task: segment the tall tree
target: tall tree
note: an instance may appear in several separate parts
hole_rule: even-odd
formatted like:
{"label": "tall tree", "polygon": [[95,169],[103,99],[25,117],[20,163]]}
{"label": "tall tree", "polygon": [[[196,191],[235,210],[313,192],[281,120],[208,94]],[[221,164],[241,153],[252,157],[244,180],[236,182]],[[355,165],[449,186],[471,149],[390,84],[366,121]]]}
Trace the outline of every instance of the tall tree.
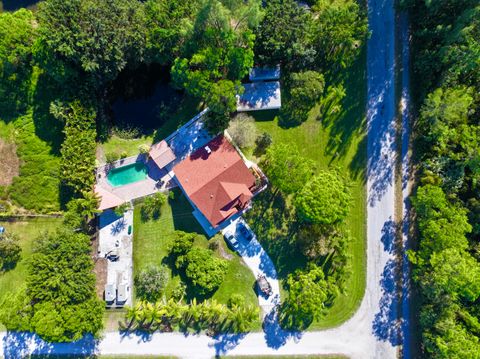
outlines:
{"label": "tall tree", "polygon": [[25,111],[28,103],[28,93],[30,86],[30,79],[32,71],[32,46],[36,36],[36,32],[34,26],[34,16],[30,11],[23,9],[13,13],[4,12],[0,14],[0,117],[4,118],[15,116],[17,112]]}
{"label": "tall tree", "polygon": [[265,156],[262,162],[262,166],[267,176],[275,188],[286,194],[291,194],[299,191],[312,176],[314,171],[314,162],[301,156],[297,148],[284,144],[275,144],[268,148]]}
{"label": "tall tree", "polygon": [[267,2],[265,9],[265,15],[262,21],[256,30],[255,53],[256,58],[262,64],[271,65],[283,64],[285,67],[294,69],[303,68],[314,60],[315,51],[311,45],[308,37],[312,21],[311,13],[302,8],[295,0],[273,0]]}
{"label": "tall tree", "polygon": [[143,59],[145,46],[145,21],[143,4],[135,0],[110,0],[106,1],[84,0],[48,0],[40,3],[38,12],[40,39],[40,46],[53,55],[56,60],[70,65],[81,74],[87,75],[91,85],[96,89],[104,89],[105,85],[117,77],[118,73],[130,63],[138,63]]}
{"label": "tall tree", "polygon": [[304,186],[296,198],[296,205],[298,209],[300,217],[307,222],[326,225],[333,225],[342,222],[348,214],[351,201],[351,197],[349,189],[343,178],[335,171],[321,171],[308,182]]}

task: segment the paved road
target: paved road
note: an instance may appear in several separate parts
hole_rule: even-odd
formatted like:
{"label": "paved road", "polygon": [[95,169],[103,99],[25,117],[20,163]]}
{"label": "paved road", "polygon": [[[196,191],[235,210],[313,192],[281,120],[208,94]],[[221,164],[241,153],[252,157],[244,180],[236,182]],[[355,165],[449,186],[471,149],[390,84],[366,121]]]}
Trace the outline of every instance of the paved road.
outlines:
{"label": "paved road", "polygon": [[264,332],[252,333],[245,335],[227,335],[216,338],[169,333],[157,334],[149,336],[123,336],[118,333],[107,333],[99,343],[88,337],[78,343],[65,345],[44,343],[35,336],[19,333],[0,333],[5,358],[16,358],[28,353],[61,353],[140,354],[164,354],[190,358],[205,358],[225,354],[239,355],[290,354],[323,354],[340,353],[353,358],[377,358],[386,359],[396,357],[401,343],[400,329],[408,327],[408,323],[399,321],[398,282],[394,265],[395,237],[394,212],[395,199],[393,186],[395,153],[394,130],[394,19],[393,0],[368,0],[368,12],[369,24],[372,35],[368,43],[368,109],[367,113],[368,133],[368,158],[367,181],[368,198],[367,209],[367,278],[366,293],[358,310],[353,317],[339,327],[318,332],[292,333],[283,331],[267,316]]}

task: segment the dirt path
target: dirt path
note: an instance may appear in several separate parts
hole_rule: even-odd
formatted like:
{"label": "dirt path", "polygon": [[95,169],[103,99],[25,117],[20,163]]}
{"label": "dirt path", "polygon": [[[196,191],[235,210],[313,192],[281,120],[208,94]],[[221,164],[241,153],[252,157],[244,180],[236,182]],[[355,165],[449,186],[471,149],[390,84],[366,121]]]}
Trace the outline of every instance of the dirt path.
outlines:
{"label": "dirt path", "polygon": [[1,171],[0,182],[0,186],[6,186],[11,184],[14,177],[19,175],[20,162],[17,155],[16,150],[16,146],[14,143],[10,143],[0,138],[0,167]]}

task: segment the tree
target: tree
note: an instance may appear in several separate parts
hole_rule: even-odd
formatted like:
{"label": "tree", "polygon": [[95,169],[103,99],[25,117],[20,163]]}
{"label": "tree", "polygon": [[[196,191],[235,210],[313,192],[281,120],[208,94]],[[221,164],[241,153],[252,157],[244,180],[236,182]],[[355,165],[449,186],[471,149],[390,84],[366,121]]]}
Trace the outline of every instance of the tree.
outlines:
{"label": "tree", "polygon": [[[254,36],[248,26],[239,26],[245,22],[234,19],[231,12],[217,0],[207,0],[202,5],[196,18],[191,38],[186,45],[185,53],[183,57],[175,59],[171,70],[173,83],[179,88],[185,89],[190,95],[204,99],[211,110],[211,114],[209,118],[211,132],[217,132],[228,127],[228,115],[236,109],[236,94],[240,91],[239,82],[248,72],[253,65],[253,42]],[[250,1],[245,3],[245,7],[249,6]]]}
{"label": "tree", "polygon": [[253,117],[250,116],[243,113],[239,113],[230,123],[228,129],[228,133],[232,138],[234,143],[238,146],[242,148],[250,148],[254,146],[257,135],[257,131]]}
{"label": "tree", "polygon": [[255,152],[256,151],[259,155],[264,154],[268,147],[273,143],[273,139],[271,135],[267,132],[263,132],[260,136],[258,136],[255,142],[256,146]]}
{"label": "tree", "polygon": [[26,287],[19,296],[9,299],[9,306],[4,308],[0,317],[6,327],[10,330],[23,330],[34,331],[45,340],[62,342],[79,340],[86,334],[98,335],[103,326],[104,303],[97,299],[95,291],[95,277],[93,273],[93,264],[90,254],[90,238],[86,235],[62,228],[53,233],[45,233],[35,240],[32,257],[28,265],[28,272],[26,280]]}
{"label": "tree", "polygon": [[331,293],[331,290],[325,278],[322,268],[312,264],[307,271],[303,272],[298,270],[293,274],[289,275],[287,280],[288,292],[288,297],[285,301],[281,309],[280,318],[282,325],[287,328],[298,329],[306,329],[314,319],[319,319],[325,312],[325,305]]}
{"label": "tree", "polygon": [[244,90],[240,85],[229,80],[220,80],[212,85],[206,95],[205,101],[211,111],[207,116],[206,126],[212,134],[220,133],[228,127],[230,119],[230,114],[236,110],[236,94],[240,93]]}
{"label": "tree", "polygon": [[118,206],[114,209],[115,214],[120,217],[124,215],[126,211],[127,211],[132,208],[131,207],[130,202],[126,202]]}
{"label": "tree", "polygon": [[185,272],[186,276],[191,282],[200,296],[208,295],[217,289],[223,281],[228,264],[227,260],[215,257],[213,252],[211,250],[195,247],[190,250],[185,256]]}
{"label": "tree", "polygon": [[95,118],[96,114],[92,109],[84,106],[78,101],[74,101],[67,106],[59,113],[59,117],[65,120],[65,125],[64,130],[65,138],[61,146],[61,153],[62,157],[60,171],[62,178],[62,183],[73,191],[74,195],[78,196],[83,192],[87,192],[92,191],[95,180],[94,172],[95,168],[96,131]]}
{"label": "tree", "polygon": [[147,30],[146,35],[146,57],[147,61],[163,64],[171,63],[177,57],[181,56],[186,42],[191,34],[194,25],[195,15],[197,14],[200,2],[196,0],[184,1],[160,0],[148,0],[145,4],[145,8],[146,26]]}
{"label": "tree", "polygon": [[275,186],[277,191],[279,190],[285,194],[290,194],[298,192],[313,175],[314,167],[313,161],[305,158],[300,155],[296,147],[284,144],[274,144],[273,146],[269,147],[262,162],[262,167],[273,186]]}
{"label": "tree", "polygon": [[360,52],[361,47],[367,37],[368,31],[367,18],[365,12],[356,1],[350,0],[318,0],[312,8],[315,14],[312,29],[312,40],[316,53],[316,63],[323,69],[331,71],[340,70],[351,65]]}
{"label": "tree", "polygon": [[18,112],[25,111],[28,103],[28,93],[30,86],[30,80],[32,72],[32,46],[36,37],[36,32],[34,26],[34,17],[31,11],[22,9],[13,13],[5,12],[0,14],[0,117],[5,118],[13,116]]}
{"label": "tree", "polygon": [[136,289],[136,293],[138,297],[144,300],[152,302],[157,301],[163,295],[167,282],[168,284],[169,274],[167,268],[164,266],[149,266],[139,272],[135,277],[134,281]]}
{"label": "tree", "polygon": [[146,197],[142,205],[141,210],[142,217],[144,220],[151,219],[156,219],[160,216],[162,207],[167,201],[167,196],[163,193],[157,192],[151,196]]}
{"label": "tree", "polygon": [[174,234],[175,236],[172,242],[170,249],[170,253],[175,259],[188,253],[193,246],[194,241],[197,235],[197,234],[193,233],[189,233],[181,231],[175,231]]}
{"label": "tree", "polygon": [[348,214],[351,201],[351,195],[348,186],[338,172],[329,170],[331,171],[321,171],[306,184],[299,193],[295,200],[298,210],[300,218],[307,222],[326,225],[333,225],[342,222]]}
{"label": "tree", "polygon": [[305,72],[291,73],[290,80],[288,85],[289,89],[289,94],[286,106],[286,110],[284,110],[293,122],[298,124],[306,120],[309,112],[316,103],[321,99],[325,84],[324,76],[320,73],[313,71],[303,71]]}
{"label": "tree", "polygon": [[9,270],[14,268],[19,260],[21,259],[21,252],[22,250],[18,243],[19,241],[18,237],[13,233],[4,233],[0,235],[0,272]]}
{"label": "tree", "polygon": [[143,59],[146,33],[145,25],[144,8],[142,4],[135,0],[112,0],[108,1],[82,0],[47,0],[40,4],[38,13],[40,40],[40,46],[44,48],[55,57],[55,60],[70,65],[81,74],[86,74],[95,89],[103,89],[106,84],[115,79],[128,63],[138,63]]}
{"label": "tree", "polygon": [[311,27],[312,19],[311,14],[303,8],[294,0],[273,0],[267,2],[265,9],[265,16],[256,30],[255,55],[257,59],[261,64],[270,65],[282,64],[288,68],[292,68],[296,69],[303,68],[312,62],[314,53],[313,49],[308,39],[309,31]]}

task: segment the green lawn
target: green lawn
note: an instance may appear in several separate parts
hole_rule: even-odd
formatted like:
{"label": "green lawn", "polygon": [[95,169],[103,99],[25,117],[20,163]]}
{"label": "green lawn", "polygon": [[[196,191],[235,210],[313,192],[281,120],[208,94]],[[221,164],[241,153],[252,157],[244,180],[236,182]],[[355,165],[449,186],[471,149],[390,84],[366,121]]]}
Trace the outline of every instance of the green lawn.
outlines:
{"label": "green lawn", "polygon": [[[347,224],[354,238],[350,251],[353,271],[346,283],[346,292],[338,297],[326,316],[321,320],[312,324],[309,329],[320,329],[337,326],[353,315],[360,303],[365,289],[366,249],[365,245],[366,235],[366,194],[365,181],[366,159],[366,134],[365,111],[366,88],[364,54],[345,77],[346,96],[342,104],[344,109],[335,120],[319,120],[319,108],[312,109],[308,120],[299,126],[287,128],[281,125],[277,112],[258,112],[254,115],[259,132],[268,132],[272,137],[274,143],[285,143],[297,147],[302,154],[315,162],[317,169],[322,169],[330,167],[338,168],[345,177],[351,180],[353,201]],[[285,235],[285,239],[276,238],[276,228],[282,228],[289,219],[284,212],[288,204],[277,200],[270,215],[265,215],[265,208],[254,209],[248,219],[257,232],[257,234],[278,267],[280,278],[285,279],[289,272],[302,264],[298,258],[291,258],[291,247],[279,242],[291,240],[291,235]],[[266,200],[267,193],[256,201],[256,206],[262,206],[261,202]],[[251,159],[260,160],[250,153]]]}
{"label": "green lawn", "polygon": [[[160,217],[156,220],[150,220],[143,222],[141,216],[141,205],[135,206],[134,217],[134,246],[133,250],[134,274],[150,264],[159,264],[166,261],[170,244],[173,239],[173,231],[178,230],[203,234],[203,230],[192,215],[192,206],[178,188],[174,190],[175,198],[163,206]],[[223,251],[231,257],[224,282],[214,294],[213,297],[222,303],[226,304],[231,295],[235,293],[241,294],[249,304],[257,305],[258,301],[253,289],[255,278],[248,268],[244,265],[239,256],[230,250],[221,239],[220,244]],[[171,277],[166,290],[167,298],[171,291],[180,280],[179,275],[173,275],[170,270]],[[194,246],[208,247],[208,240],[204,237],[200,237],[195,241]],[[220,249],[216,251],[216,255],[220,256]]]}
{"label": "green lawn", "polygon": [[[62,220],[55,218],[43,218],[41,219],[34,219],[22,221],[14,221],[12,222],[0,221],[0,226],[5,227],[8,232],[16,233],[19,237],[22,250],[22,257],[15,268],[5,273],[0,273],[0,302],[8,294],[17,292],[24,284],[27,273],[27,261],[31,254],[33,241],[43,231],[52,231],[60,225]],[[2,329],[1,323],[0,325],[0,329]]]}

